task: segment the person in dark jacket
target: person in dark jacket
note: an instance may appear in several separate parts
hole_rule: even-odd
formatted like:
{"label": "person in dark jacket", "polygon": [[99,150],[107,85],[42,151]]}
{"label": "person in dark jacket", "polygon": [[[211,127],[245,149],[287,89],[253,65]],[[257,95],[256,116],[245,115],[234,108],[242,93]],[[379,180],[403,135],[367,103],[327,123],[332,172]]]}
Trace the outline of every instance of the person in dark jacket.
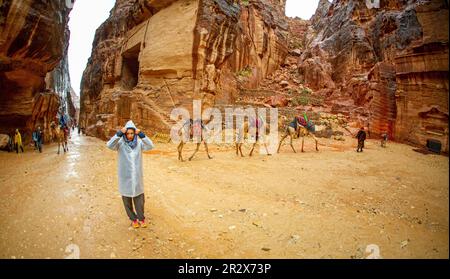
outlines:
{"label": "person in dark jacket", "polygon": [[14,134],[9,134],[8,145],[8,152],[13,152],[15,147],[14,146]]}
{"label": "person in dark jacket", "polygon": [[363,152],[364,144],[365,139],[366,141],[366,133],[363,126],[358,132],[356,136],[356,137],[358,140],[358,145],[357,152]]}
{"label": "person in dark jacket", "polygon": [[40,153],[42,153],[43,134],[43,133],[40,127],[40,126],[33,132],[32,138],[33,136],[33,140],[35,143],[35,149],[39,150]]}
{"label": "person in dark jacket", "polygon": [[381,147],[386,147],[386,144],[388,140],[388,134],[389,133],[385,132],[381,135]]}

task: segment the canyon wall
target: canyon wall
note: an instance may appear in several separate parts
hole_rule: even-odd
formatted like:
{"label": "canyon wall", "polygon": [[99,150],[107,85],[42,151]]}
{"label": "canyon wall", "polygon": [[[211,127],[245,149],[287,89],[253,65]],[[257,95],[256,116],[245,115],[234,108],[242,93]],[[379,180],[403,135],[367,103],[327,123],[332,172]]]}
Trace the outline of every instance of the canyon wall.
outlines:
{"label": "canyon wall", "polygon": [[244,71],[249,77],[245,82],[247,87],[257,88],[262,79],[277,70],[284,61],[287,54],[288,23],[284,14],[285,0],[268,0],[246,1],[214,0],[145,1],[129,0],[117,0],[108,20],[98,28],[93,45],[92,55],[83,76],[82,84],[80,121],[90,135],[107,138],[131,118],[140,126],[152,131],[168,132],[173,122],[168,117],[173,108],[181,106],[192,110],[192,99],[202,99],[204,108],[234,103],[238,93],[238,77]]}
{"label": "canyon wall", "polygon": [[106,139],[131,118],[140,126],[150,131],[167,133],[173,123],[169,116],[172,109],[180,106],[191,109],[193,99],[202,99],[204,107],[225,107],[232,104],[279,107],[281,113],[289,117],[303,111],[339,114],[347,120],[349,132],[364,125],[368,128],[370,136],[375,138],[386,131],[393,140],[424,146],[429,138],[441,141],[444,150],[448,151],[448,4],[446,0],[381,0],[379,5],[368,6],[365,1],[347,0],[321,1],[314,16],[310,20],[288,19],[284,14],[285,0],[257,0],[243,1],[221,0],[181,0],[159,1],[117,0],[108,20],[102,24],[96,32],[92,54],[83,76],[82,86],[80,119],[88,134]]}
{"label": "canyon wall", "polygon": [[73,111],[74,106],[70,97],[70,80],[68,70],[67,52],[69,37],[69,31],[67,25],[69,18],[70,7],[65,1],[55,0],[42,1],[34,0],[13,0],[0,2],[0,133],[12,133],[17,127],[26,141],[30,140],[32,130],[39,125],[45,130],[45,140],[49,140],[49,127],[50,121],[54,120],[60,106],[68,113]]}
{"label": "canyon wall", "polygon": [[325,97],[325,108],[334,113],[342,113],[348,116],[354,127],[366,126],[372,136],[377,136],[386,130],[392,139],[416,145],[424,146],[429,138],[441,141],[444,150],[448,151],[448,1],[441,0],[419,1],[397,1],[381,0],[379,6],[367,6],[366,1],[336,0],[331,3],[325,0],[321,0],[315,15],[310,20],[311,24],[305,38],[306,44],[299,61],[299,71],[301,80],[317,93]]}

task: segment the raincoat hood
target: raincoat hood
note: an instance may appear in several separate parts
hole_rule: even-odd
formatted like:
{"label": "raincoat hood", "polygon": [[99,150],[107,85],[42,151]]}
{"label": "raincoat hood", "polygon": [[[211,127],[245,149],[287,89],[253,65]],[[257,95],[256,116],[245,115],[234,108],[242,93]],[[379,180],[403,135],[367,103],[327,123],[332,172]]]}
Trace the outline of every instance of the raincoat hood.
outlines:
{"label": "raincoat hood", "polygon": [[131,128],[135,130],[137,129],[133,121],[131,120],[130,120],[126,123],[125,128],[127,129]]}
{"label": "raincoat hood", "polygon": [[[137,146],[137,135],[134,136],[133,140],[129,141],[125,134],[124,133],[123,137],[125,141],[126,144],[133,149]],[[125,127],[128,131],[128,129],[132,129],[136,131],[136,127],[133,121],[129,120],[126,124]]]}

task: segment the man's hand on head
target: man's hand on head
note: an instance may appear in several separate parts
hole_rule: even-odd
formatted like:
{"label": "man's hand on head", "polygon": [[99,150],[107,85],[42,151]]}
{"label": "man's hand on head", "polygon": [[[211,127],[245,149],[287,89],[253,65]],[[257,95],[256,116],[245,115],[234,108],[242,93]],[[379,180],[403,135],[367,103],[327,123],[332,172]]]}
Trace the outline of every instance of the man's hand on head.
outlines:
{"label": "man's hand on head", "polygon": [[124,127],[121,129],[121,131],[124,135],[125,134],[127,129]]}
{"label": "man's hand on head", "polygon": [[141,130],[136,128],[135,133],[135,134],[139,134],[141,131]]}

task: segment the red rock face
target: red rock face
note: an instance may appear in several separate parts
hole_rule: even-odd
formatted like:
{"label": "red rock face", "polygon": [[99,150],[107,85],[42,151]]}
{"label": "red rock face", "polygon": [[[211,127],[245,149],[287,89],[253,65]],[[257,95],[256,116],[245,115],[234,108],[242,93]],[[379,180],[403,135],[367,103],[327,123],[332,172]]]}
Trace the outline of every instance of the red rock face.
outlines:
{"label": "red rock face", "polygon": [[333,112],[340,112],[349,116],[357,126],[365,125],[373,137],[387,131],[393,139],[419,145],[425,145],[427,139],[436,139],[442,142],[444,151],[448,151],[448,1],[435,0],[429,1],[380,1],[380,8],[369,9],[364,1],[336,0],[331,3],[325,0],[320,2],[318,10],[311,20],[311,27],[307,34],[306,47],[299,61],[299,72],[303,81],[315,91],[326,97],[327,106],[331,107]]}
{"label": "red rock face", "polygon": [[[286,45],[288,34],[288,27],[284,14],[284,1],[263,0],[244,5],[231,4],[226,1],[202,1],[200,8],[195,31],[193,68],[197,68],[202,64],[200,75],[203,75],[201,91],[204,98],[210,106],[216,104],[229,104],[235,101],[237,92],[236,82],[229,83],[226,81],[235,79],[235,74],[245,69],[249,69],[248,78],[245,82],[246,88],[258,88],[261,80],[271,73],[275,72],[284,61],[286,57],[288,49]],[[201,45],[202,41],[206,44],[204,53]],[[194,77],[197,77],[197,73],[194,69]],[[211,9],[217,12],[211,14]],[[202,35],[207,32],[206,36]]]}
{"label": "red rock face", "polygon": [[238,85],[240,76],[247,76],[244,82],[247,88],[257,88],[264,78],[277,70],[286,58],[287,52],[288,25],[284,13],[284,0],[231,1],[227,0],[136,1],[130,0],[118,0],[110,18],[97,30],[92,56],[84,73],[82,84],[80,120],[89,134],[105,138],[112,134],[131,117],[141,127],[154,131],[168,132],[173,122],[168,118],[173,107],[191,108],[193,99],[202,99],[204,107],[233,104],[239,95]]}
{"label": "red rock face", "polygon": [[69,33],[67,26],[69,10],[64,1],[55,0],[47,1],[25,1],[14,0],[10,1],[3,1],[0,6],[0,133],[9,133],[18,127],[26,140],[30,138],[31,130],[40,125],[43,129],[48,140],[50,121],[54,119],[59,106],[63,104],[67,107],[72,106],[68,102],[67,93],[70,89],[70,81],[67,64],[67,52]]}
{"label": "red rock face", "polygon": [[448,6],[445,1],[380,1],[380,8],[369,8],[364,1],[347,0],[321,1],[315,15],[308,21],[284,17],[285,2],[272,0],[239,1],[221,0],[194,0],[152,1],[118,0],[109,19],[97,30],[93,51],[82,80],[81,119],[89,134],[106,138],[131,117],[139,125],[149,130],[167,132],[174,122],[168,116],[174,107],[191,107],[193,99],[201,99],[205,107],[245,104],[286,108],[287,116],[298,108],[344,114],[355,127],[366,126],[374,138],[386,130],[392,139],[422,145],[430,138],[440,140],[448,151]]}

